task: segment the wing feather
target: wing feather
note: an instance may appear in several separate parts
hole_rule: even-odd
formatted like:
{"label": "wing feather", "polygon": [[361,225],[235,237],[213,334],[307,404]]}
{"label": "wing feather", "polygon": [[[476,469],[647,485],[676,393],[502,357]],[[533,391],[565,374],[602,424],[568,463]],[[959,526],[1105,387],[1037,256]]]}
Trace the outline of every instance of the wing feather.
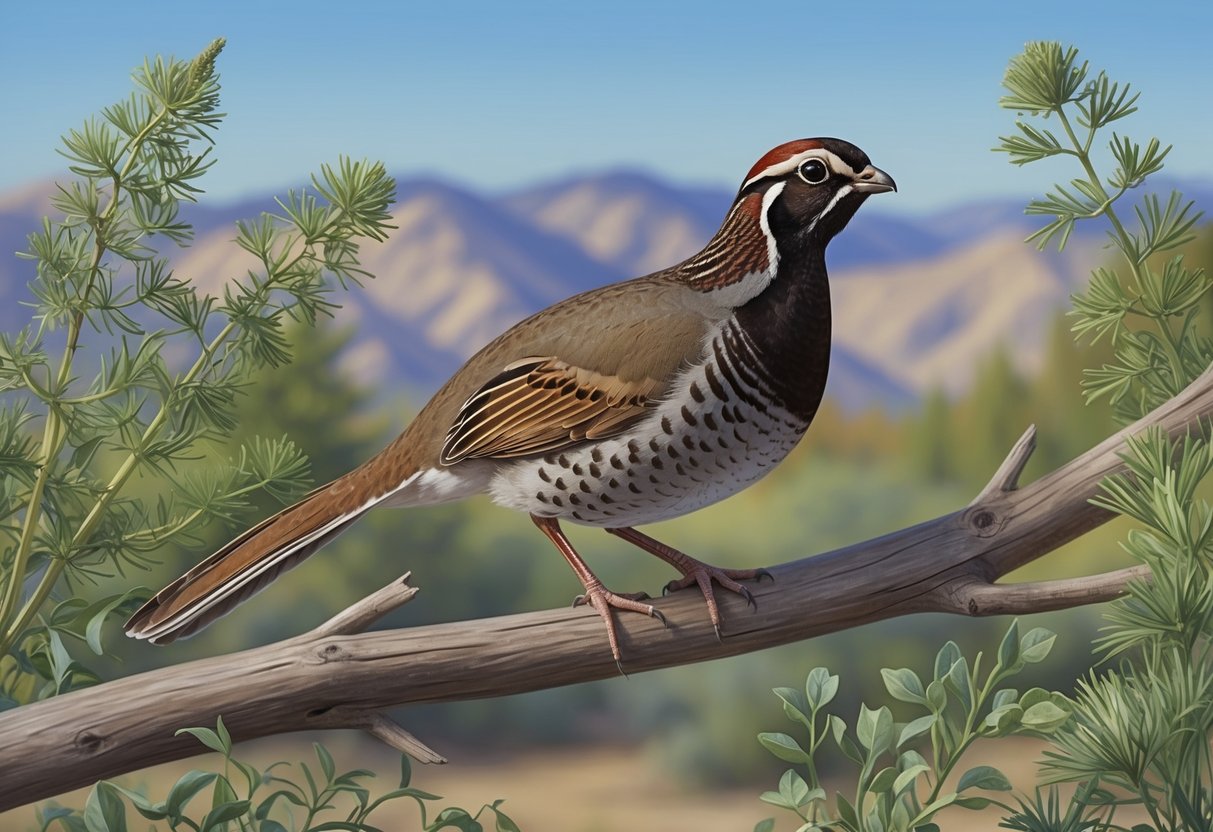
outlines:
{"label": "wing feather", "polygon": [[448,465],[467,458],[507,458],[554,451],[587,439],[600,439],[620,433],[644,415],[655,403],[663,382],[648,378],[629,380],[571,365],[553,356],[537,356],[513,362],[466,401],[446,437],[440,460]]}

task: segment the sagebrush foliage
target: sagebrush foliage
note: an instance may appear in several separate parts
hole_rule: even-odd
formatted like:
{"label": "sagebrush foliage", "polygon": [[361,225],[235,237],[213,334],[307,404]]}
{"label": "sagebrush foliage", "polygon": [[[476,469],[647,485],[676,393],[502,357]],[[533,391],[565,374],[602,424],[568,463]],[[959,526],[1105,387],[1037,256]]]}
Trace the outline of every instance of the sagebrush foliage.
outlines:
{"label": "sagebrush foliage", "polygon": [[[1188,436],[1173,440],[1154,430],[1131,439],[1123,456],[1127,470],[1106,480],[1095,503],[1138,522],[1121,545],[1133,559],[1151,568],[1151,578],[1130,583],[1127,595],[1109,605],[1097,651],[1115,666],[1094,670],[1078,684],[1071,721],[1055,734],[1041,771],[1047,782],[1069,781],[1080,784],[1068,816],[1097,818],[1110,829],[1118,829],[1117,810],[1126,805],[1140,806],[1158,832],[1213,829],[1213,768],[1209,740],[1213,725],[1213,655],[1210,651],[1213,615],[1213,509],[1198,494],[1213,465],[1213,453],[1203,437]],[[1037,235],[1042,245],[1057,233],[1062,247],[1074,223],[1106,217],[1109,240],[1123,265],[1095,269],[1087,292],[1074,296],[1073,329],[1078,338],[1110,339],[1115,361],[1086,372],[1087,401],[1108,399],[1121,421],[1134,421],[1180,392],[1213,362],[1213,339],[1197,328],[1200,304],[1207,303],[1212,283],[1203,270],[1187,268],[1182,255],[1162,257],[1190,240],[1201,213],[1177,191],[1164,199],[1148,192],[1135,201],[1136,229],[1123,222],[1118,209],[1129,194],[1162,169],[1168,150],[1155,137],[1143,144],[1113,132],[1106,145],[1113,169],[1101,178],[1092,149],[1105,127],[1133,113],[1138,95],[1078,61],[1076,49],[1038,42],[1012,61],[1004,82],[1009,92],[1001,106],[1026,112],[1041,122],[1017,121],[1018,135],[1004,138],[1000,147],[1018,165],[1053,156],[1073,157],[1084,175],[1028,206],[1028,212],[1055,216]],[[1063,829],[1065,824],[1044,825],[1040,807],[1026,802],[1008,824],[1015,829]],[[1063,128],[1060,140],[1042,126],[1052,117]]]}
{"label": "sagebrush foliage", "polygon": [[[1182,254],[1160,263],[1158,256],[1176,249],[1193,238],[1193,230],[1203,214],[1176,190],[1165,199],[1147,192],[1134,207],[1138,228],[1130,230],[1117,209],[1132,192],[1161,170],[1170,150],[1153,137],[1144,145],[1114,131],[1105,143],[1114,167],[1103,176],[1096,168],[1095,144],[1108,126],[1134,113],[1139,95],[1100,72],[1091,78],[1088,62],[1078,63],[1078,50],[1055,43],[1032,43],[1011,62],[1003,82],[1008,91],[999,104],[1035,120],[1017,119],[1015,134],[1003,138],[996,150],[1008,153],[1013,164],[1024,165],[1057,156],[1076,160],[1083,174],[1028,204],[1027,213],[1054,218],[1030,237],[1042,248],[1054,239],[1064,247],[1076,222],[1105,218],[1110,227],[1108,238],[1123,260],[1123,267],[1095,269],[1087,292],[1073,297],[1074,333],[1094,340],[1109,337],[1115,349],[1115,362],[1087,370],[1085,386],[1089,402],[1106,396],[1123,422],[1133,421],[1177,394],[1213,361],[1213,339],[1193,331],[1198,309],[1213,284],[1203,270],[1186,268]],[[1062,130],[1061,139],[1044,126],[1053,117]]]}
{"label": "sagebrush foliage", "polygon": [[[176,275],[158,244],[185,245],[193,235],[178,209],[201,193],[200,180],[210,167],[213,136],[222,118],[215,62],[224,44],[218,39],[192,61],[156,58],[134,71],[136,92],[64,136],[62,151],[75,178],[58,186],[52,205],[63,215],[30,234],[27,256],[36,264],[34,320],[18,334],[0,333],[0,707],[12,707],[97,681],[75,654],[82,643],[99,655],[105,620],[129,612],[144,594],[140,589],[88,603],[62,591],[74,581],[99,579],[145,564],[169,541],[191,540],[207,523],[237,524],[257,492],[287,503],[309,485],[308,462],[288,438],[253,437],[225,465],[202,460],[201,450],[233,429],[236,397],[258,369],[290,360],[283,326],[289,319],[310,323],[333,308],[332,283],[348,284],[369,276],[358,267],[359,238],[385,239],[395,186],[380,164],[343,160],[313,176],[311,189],[291,192],[279,203],[281,213],[238,224],[237,244],[255,257],[260,267],[226,284],[220,297],[204,294],[187,278]],[[159,482],[154,504],[131,495],[128,486],[136,476]]]}
{"label": "sagebrush foliage", "polygon": [[[1213,507],[1200,497],[1200,486],[1213,468],[1213,449],[1202,436],[1170,438],[1155,430],[1130,439],[1124,458],[1126,471],[1105,481],[1095,503],[1138,522],[1122,546],[1152,574],[1127,586],[1127,594],[1107,607],[1105,632],[1094,647],[1112,667],[1099,666],[1078,682],[1074,699],[1043,691],[996,693],[983,720],[980,710],[1014,640],[1008,632],[989,682],[981,687],[951,644],[943,648],[928,687],[909,670],[883,671],[890,696],[928,708],[928,714],[899,727],[886,707],[861,710],[857,745],[845,735],[845,724],[831,715],[836,743],[860,768],[854,800],[838,794],[832,808],[816,777],[814,758],[825,735],[816,726],[818,711],[838,686],[824,668],[811,672],[806,697],[777,688],[788,717],[804,722],[811,738],[807,750],[785,735],[760,735],[760,741],[779,758],[807,766],[808,781],[792,770],[762,799],[796,812],[802,822],[797,832],[828,829],[855,832],[938,830],[932,816],[951,805],[982,807],[992,800],[959,796],[968,787],[1010,791],[1011,784],[996,770],[977,769],[961,777],[955,793],[940,794],[946,776],[974,736],[999,737],[1019,728],[1051,737],[1041,771],[1045,783],[1074,782],[1077,790],[1066,805],[1052,784],[1007,806],[1002,826],[1024,832],[1190,831],[1213,830]],[[1103,219],[1122,266],[1096,268],[1087,291],[1073,298],[1073,331],[1078,338],[1111,341],[1114,360],[1086,371],[1083,383],[1088,404],[1108,400],[1121,423],[1134,421],[1182,391],[1213,362],[1213,338],[1198,329],[1200,306],[1208,303],[1213,283],[1203,270],[1187,268],[1182,255],[1163,256],[1189,241],[1202,214],[1176,191],[1165,199],[1147,192],[1135,205],[1136,228],[1130,231],[1117,212],[1123,200],[1162,168],[1169,149],[1153,138],[1143,144],[1115,132],[1105,142],[1113,170],[1101,175],[1093,148],[1109,126],[1134,113],[1139,94],[1078,62],[1078,50],[1039,41],[1011,60],[1000,105],[1021,112],[1015,131],[996,147],[1018,165],[1067,156],[1079,163],[1081,175],[1027,205],[1027,213],[1053,218],[1028,238],[1042,248],[1052,241],[1064,248],[1077,222]],[[1126,806],[1138,807],[1152,822],[1128,827],[1121,820]],[[911,747],[929,728],[933,755],[929,761]],[[961,708],[950,715],[945,695],[956,695]],[[774,830],[774,819],[761,822],[755,832]],[[881,753],[892,763],[877,772]],[[1060,136],[1046,126],[1052,118],[1060,127]]]}
{"label": "sagebrush foliage", "polygon": [[[135,93],[62,137],[73,179],[59,185],[51,203],[61,215],[30,234],[27,256],[36,266],[33,321],[19,333],[0,333],[0,707],[14,707],[100,681],[73,652],[104,653],[103,626],[141,601],[142,589],[90,601],[70,592],[76,581],[104,578],[154,561],[169,543],[191,542],[208,523],[239,524],[257,493],[290,502],[309,484],[309,463],[289,439],[252,436],[224,463],[202,452],[222,445],[234,429],[236,397],[260,370],[290,361],[286,324],[310,325],[334,308],[333,283],[345,286],[371,276],[358,267],[359,239],[385,240],[395,186],[381,164],[343,159],[312,177],[312,188],[288,193],[275,213],[237,224],[236,244],[255,257],[259,267],[227,283],[219,297],[202,293],[188,278],[176,275],[158,244],[187,245],[193,231],[179,216],[180,205],[200,195],[199,179],[210,169],[213,136],[221,120],[216,60],[225,43],[220,38],[191,61],[157,58],[134,71]],[[86,832],[126,832],[128,805],[159,828],[200,832],[375,831],[372,815],[387,802],[411,798],[419,808],[419,829],[483,830],[479,816],[492,815],[497,832],[518,830],[496,802],[473,814],[453,806],[428,815],[436,796],[409,786],[409,763],[403,759],[401,786],[372,800],[365,770],[339,773],[324,746],[315,745],[318,767],[278,763],[263,772],[232,757],[231,739],[220,720],[216,729],[184,729],[222,757],[223,772],[190,771],[160,800],[104,780],[93,788],[82,812],[51,803],[37,809],[36,828]],[[128,488],[137,476],[155,482],[159,498],[151,504]]]}

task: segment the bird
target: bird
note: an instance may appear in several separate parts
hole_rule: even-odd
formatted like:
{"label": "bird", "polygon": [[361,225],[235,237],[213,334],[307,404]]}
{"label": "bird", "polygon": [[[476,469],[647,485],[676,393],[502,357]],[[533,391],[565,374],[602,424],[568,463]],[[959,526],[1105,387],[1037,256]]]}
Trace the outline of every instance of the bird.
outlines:
{"label": "bird", "polygon": [[127,635],[161,645],[196,633],[325,545],[375,507],[423,507],[486,493],[500,506],[526,513],[568,562],[585,590],[573,603],[590,605],[603,619],[612,656],[623,669],[615,611],[641,613],[665,621],[646,595],[610,592],[573,547],[560,523],[598,527],[664,560],[682,574],[666,590],[699,587],[718,638],[722,625],[714,584],[757,605],[745,583],[768,572],[710,566],[634,528],[696,511],[751,486],[788,455],[805,433],[822,400],[829,364],[832,325],[825,249],[870,195],[897,190],[893,179],[850,142],[829,137],[792,140],[767,151],[748,171],[717,233],[695,255],[662,271],[576,294],[520,321],[478,351],[442,386],[398,437],[376,456],[244,532],[151,597],[126,623]]}

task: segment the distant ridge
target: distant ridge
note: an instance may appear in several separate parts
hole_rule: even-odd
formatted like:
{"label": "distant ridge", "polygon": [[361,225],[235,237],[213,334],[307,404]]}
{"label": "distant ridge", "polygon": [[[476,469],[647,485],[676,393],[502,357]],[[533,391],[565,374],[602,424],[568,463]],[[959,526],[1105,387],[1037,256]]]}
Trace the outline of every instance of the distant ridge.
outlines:
{"label": "distant ridge", "polygon": [[[489,197],[429,176],[400,178],[392,222],[399,226],[386,243],[366,246],[362,263],[378,278],[344,297],[339,318],[357,328],[344,360],[349,370],[390,390],[432,391],[461,361],[508,325],[559,299],[593,287],[657,270],[694,253],[715,230],[734,195],[729,189],[680,185],[640,170],[616,170],[568,177]],[[1039,253],[1021,240],[1042,222],[1024,215],[1021,201],[995,198],[912,218],[882,214],[874,204],[861,211],[827,253],[832,278],[836,344],[827,394],[850,410],[877,405],[901,409],[936,384],[958,392],[970,384],[975,361],[999,342],[1009,344],[1026,370],[1040,363],[1047,328],[1102,255],[1103,231],[1096,223],[1080,226],[1068,251]],[[174,267],[214,293],[229,278],[254,265],[232,242],[235,220],[277,208],[269,194],[225,204],[189,206],[183,213],[196,226],[195,244],[174,254]],[[38,182],[0,194],[0,251],[19,251],[48,208],[53,183]],[[9,331],[24,323],[32,264],[9,255],[0,257],[0,326]],[[1213,182],[1159,180],[1156,190],[1164,193],[1175,185],[1205,205],[1213,204]]]}

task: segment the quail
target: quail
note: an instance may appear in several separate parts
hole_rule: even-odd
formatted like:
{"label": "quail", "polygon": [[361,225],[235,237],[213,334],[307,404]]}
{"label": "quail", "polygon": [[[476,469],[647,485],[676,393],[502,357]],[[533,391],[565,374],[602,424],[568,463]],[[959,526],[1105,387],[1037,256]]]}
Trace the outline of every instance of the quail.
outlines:
{"label": "quail", "polygon": [[526,512],[570,564],[585,589],[580,599],[601,614],[615,662],[622,660],[613,609],[661,616],[642,596],[615,593],[605,588],[562,532],[561,521],[599,527],[668,562],[684,576],[666,588],[699,587],[718,635],[721,622],[713,584],[753,601],[745,582],[762,572],[711,567],[638,531],[634,527],[687,514],[736,493],[758,480],[784,459],[808,429],[823,396],[829,361],[832,320],[824,250],[871,194],[896,190],[895,182],[854,145],[832,137],[790,141],[769,151],[749,170],[719,230],[698,254],[663,271],[589,291],[556,303],[515,325],[471,357],[431,399],[401,435],[375,457],[243,533],[153,596],[127,623],[127,635],[161,644],[192,634],[241,603],[334,538],[374,507],[432,505],[486,492],[500,506]]}

